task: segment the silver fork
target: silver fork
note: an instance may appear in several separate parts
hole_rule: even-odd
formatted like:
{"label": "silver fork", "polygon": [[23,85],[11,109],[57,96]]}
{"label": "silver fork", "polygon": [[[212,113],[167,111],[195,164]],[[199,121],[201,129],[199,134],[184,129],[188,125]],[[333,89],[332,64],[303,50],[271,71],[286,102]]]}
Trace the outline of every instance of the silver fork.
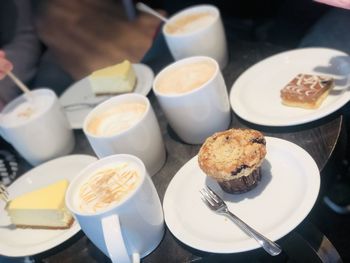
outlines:
{"label": "silver fork", "polygon": [[77,103],[65,105],[62,107],[67,111],[73,111],[82,109],[87,108],[92,108],[98,105],[100,102],[89,103],[87,102],[83,102],[81,103]]}
{"label": "silver fork", "polygon": [[281,253],[282,251],[278,244],[270,240],[252,228],[231,212],[228,209],[225,203],[210,187],[206,186],[207,187],[200,190],[202,200],[210,209],[219,214],[227,217],[236,224],[247,234],[258,242],[264,250],[270,254],[270,255],[275,256]]}
{"label": "silver fork", "polygon": [[70,104],[64,105],[63,104],[63,108],[67,111],[73,111],[82,109],[87,108],[92,108],[105,101],[111,97],[109,95],[108,97],[102,98],[98,101],[92,102],[78,102]]}
{"label": "silver fork", "polygon": [[7,203],[9,200],[9,194],[6,187],[0,182],[0,199]]}

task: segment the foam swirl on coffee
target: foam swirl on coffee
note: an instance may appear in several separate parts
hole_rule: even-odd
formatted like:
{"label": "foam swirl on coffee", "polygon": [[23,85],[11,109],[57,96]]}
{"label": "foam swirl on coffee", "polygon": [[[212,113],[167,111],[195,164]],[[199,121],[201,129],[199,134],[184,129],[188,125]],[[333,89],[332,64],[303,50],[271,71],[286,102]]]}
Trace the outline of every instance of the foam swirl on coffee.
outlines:
{"label": "foam swirl on coffee", "polygon": [[78,210],[88,213],[94,213],[110,206],[121,202],[135,190],[140,183],[141,177],[138,170],[127,162],[121,163],[115,166],[110,166],[102,168],[96,171],[81,185],[78,196],[79,201]]}
{"label": "foam swirl on coffee", "polygon": [[91,118],[87,125],[87,131],[96,136],[109,136],[114,135],[128,129],[137,123],[143,116],[146,110],[146,105],[143,103],[132,102],[134,103],[125,103],[113,106],[100,113],[97,114]]}
{"label": "foam swirl on coffee", "polygon": [[186,15],[183,16],[168,24],[167,25],[165,29],[167,33],[175,35],[182,34],[184,34],[194,32],[202,28],[204,28],[211,24],[215,19],[215,15],[209,12],[201,12],[199,13],[194,13]]}
{"label": "foam swirl on coffee", "polygon": [[158,92],[164,94],[179,94],[188,92],[201,87],[204,84],[212,78],[215,72],[216,68],[214,64],[208,61],[201,61],[197,62],[180,65],[169,70],[160,75],[155,87]]}
{"label": "foam swirl on coffee", "polygon": [[20,103],[12,110],[3,114],[3,120],[6,125],[10,125],[12,126],[16,125],[20,125],[29,121],[39,116],[45,112],[53,103],[53,99],[51,96],[40,94],[31,94],[32,97],[28,100],[25,100]]}

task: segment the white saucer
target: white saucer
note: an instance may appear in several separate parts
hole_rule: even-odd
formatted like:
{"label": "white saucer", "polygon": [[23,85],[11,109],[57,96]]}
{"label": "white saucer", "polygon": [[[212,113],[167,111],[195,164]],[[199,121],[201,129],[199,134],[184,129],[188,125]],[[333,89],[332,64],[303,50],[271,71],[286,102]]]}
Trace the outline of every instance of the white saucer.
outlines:
{"label": "white saucer", "polygon": [[[75,221],[69,229],[63,230],[49,230],[27,229],[17,229],[11,225],[7,213],[4,209],[5,203],[0,200],[0,255],[11,257],[21,257],[33,255],[46,251],[64,242],[77,233],[80,229],[79,224]],[[67,179],[70,181],[84,168],[91,163],[97,160],[97,158],[89,155],[71,155],[52,160],[34,168],[21,176],[8,187],[10,199],[24,193],[35,190],[55,182],[61,179]]]}
{"label": "white saucer", "polygon": [[[326,48],[304,48],[285,52],[272,56],[254,65],[245,71],[235,82],[232,87],[230,94],[230,100],[231,106],[234,112],[243,119],[256,124],[270,126],[286,126],[302,124],[322,118],[336,111],[348,102],[350,97],[349,76],[350,78],[350,60],[348,55],[340,51]],[[325,100],[318,109],[304,109],[282,105],[280,97],[280,90],[292,79],[299,73],[326,75],[334,77],[335,81],[335,86]]]}
{"label": "white saucer", "polygon": [[[92,92],[88,77],[86,77],[81,80],[75,83],[66,90],[60,97],[60,102],[63,107],[69,105],[79,103],[97,103],[103,101],[113,96],[95,96]],[[144,64],[132,64],[135,71],[137,77],[137,81],[136,86],[133,92],[141,94],[146,96],[151,90],[154,77],[154,74],[151,68]],[[88,113],[92,110],[93,107],[82,107],[74,110],[67,110],[66,113],[70,123],[73,129],[81,129],[83,125],[83,122]]]}
{"label": "white saucer", "polygon": [[170,231],[181,241],[187,245],[199,250],[216,253],[233,253],[251,250],[259,247],[256,241],[248,236],[233,223],[225,217],[214,213],[202,202],[199,191],[207,184],[225,200],[230,210],[256,230],[275,242],[291,231],[305,218],[312,208],[317,198],[320,186],[320,175],[316,163],[308,153],[300,147],[290,142],[278,138],[266,137],[267,145],[267,155],[262,167],[262,179],[256,188],[246,193],[236,195],[224,193],[216,182],[207,177],[201,170],[198,165],[196,156],[189,161],[178,171],[169,184],[164,197],[163,205],[165,221]]}

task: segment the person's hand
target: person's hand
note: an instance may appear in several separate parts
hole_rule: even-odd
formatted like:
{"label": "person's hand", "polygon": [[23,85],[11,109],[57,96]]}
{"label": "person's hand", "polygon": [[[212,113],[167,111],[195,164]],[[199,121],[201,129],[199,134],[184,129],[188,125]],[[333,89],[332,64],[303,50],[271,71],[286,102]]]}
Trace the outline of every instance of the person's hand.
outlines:
{"label": "person's hand", "polygon": [[4,51],[0,50],[0,80],[4,78],[6,76],[7,72],[11,71],[13,68],[13,66],[11,62],[6,59],[6,55]]}
{"label": "person's hand", "polygon": [[346,9],[350,9],[350,0],[313,0],[320,3],[327,4],[333,6],[342,8]]}

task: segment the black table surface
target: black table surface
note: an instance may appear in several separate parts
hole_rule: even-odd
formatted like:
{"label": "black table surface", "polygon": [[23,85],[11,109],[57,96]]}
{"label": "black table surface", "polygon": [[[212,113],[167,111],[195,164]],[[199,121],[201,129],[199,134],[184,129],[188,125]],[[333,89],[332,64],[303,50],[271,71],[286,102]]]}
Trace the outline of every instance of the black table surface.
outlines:
{"label": "black table surface", "polygon": [[[242,253],[221,255],[199,251],[188,247],[179,240],[167,229],[164,237],[158,248],[141,261],[146,262],[272,262],[290,262],[294,260],[301,262],[321,262],[319,251],[322,246],[333,249],[329,241],[309,222],[303,222],[300,226],[278,241],[285,251],[279,256],[273,258],[265,253],[262,249],[258,249]],[[232,118],[231,127],[247,127],[260,130],[266,135],[282,138],[292,142],[304,148],[315,160],[320,170],[324,168],[332,153],[338,140],[342,124],[342,117],[338,112],[322,119],[307,124],[288,127],[268,127],[255,125],[239,118],[232,111]],[[167,151],[167,160],[162,169],[156,174],[152,178],[162,202],[168,185],[175,174],[185,163],[198,153],[200,145],[190,145],[182,142],[170,128],[152,92],[148,96],[156,112],[161,128]],[[285,48],[264,43],[239,40],[229,36],[229,45],[230,61],[228,66],[223,71],[228,90],[240,74],[257,62],[274,54],[285,51]],[[103,262],[110,261],[81,232],[63,244],[56,248],[33,257],[37,260],[45,262]],[[162,36],[158,35],[153,45],[142,61],[153,69],[155,74],[164,67],[173,61]],[[94,154],[81,130],[75,130],[76,144],[74,153]],[[315,240],[311,242],[307,239],[311,236]],[[338,258],[336,250],[332,257]]]}

